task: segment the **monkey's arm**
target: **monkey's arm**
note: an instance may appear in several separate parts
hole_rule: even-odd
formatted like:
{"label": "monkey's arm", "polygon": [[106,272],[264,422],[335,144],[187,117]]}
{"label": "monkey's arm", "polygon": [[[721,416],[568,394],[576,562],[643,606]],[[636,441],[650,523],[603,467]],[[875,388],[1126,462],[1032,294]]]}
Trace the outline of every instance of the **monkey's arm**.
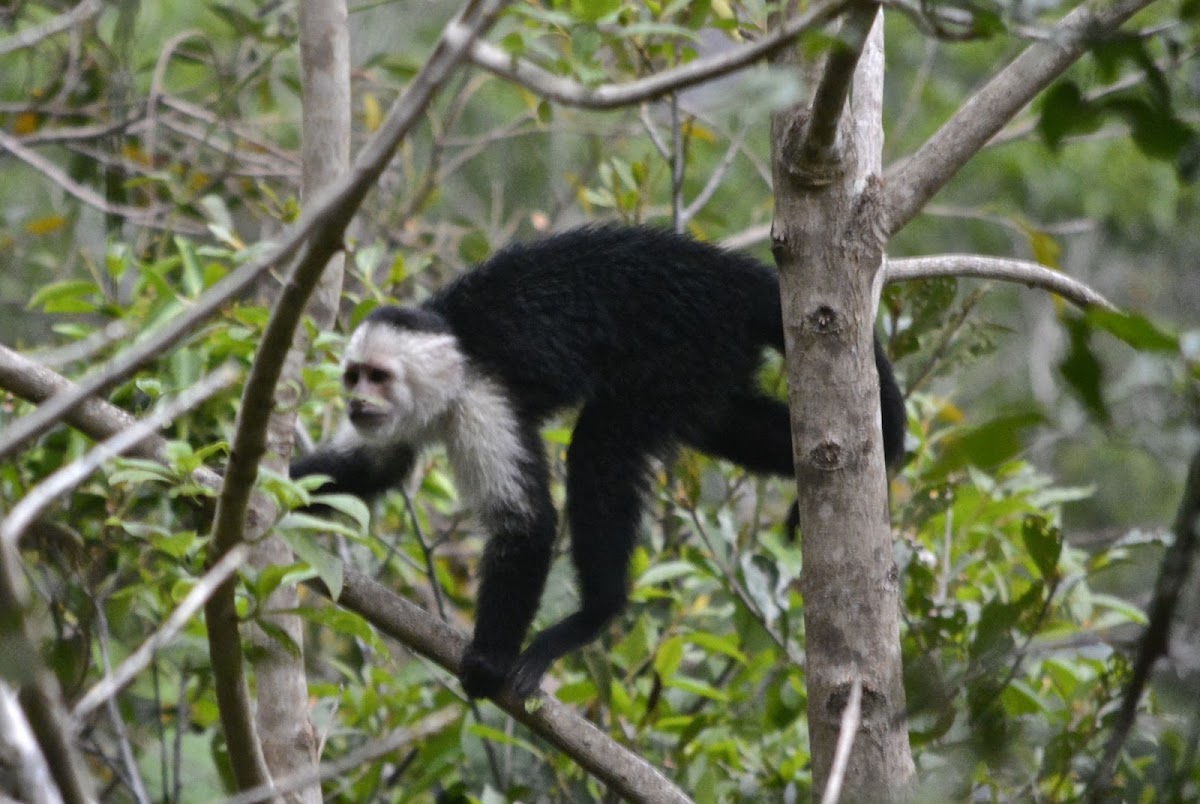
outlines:
{"label": "monkey's arm", "polygon": [[406,444],[369,444],[354,436],[339,436],[328,444],[320,446],[314,452],[292,461],[289,474],[293,479],[314,474],[328,475],[332,479],[320,488],[320,493],[347,493],[363,499],[370,499],[390,489],[398,487],[408,479],[415,464],[416,451]]}

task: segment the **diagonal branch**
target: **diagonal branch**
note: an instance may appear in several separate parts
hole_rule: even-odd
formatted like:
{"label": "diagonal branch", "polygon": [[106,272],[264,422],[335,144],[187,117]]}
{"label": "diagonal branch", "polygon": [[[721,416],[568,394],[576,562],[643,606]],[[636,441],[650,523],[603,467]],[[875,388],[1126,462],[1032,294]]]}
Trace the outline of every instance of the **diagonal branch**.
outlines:
{"label": "diagonal branch", "polygon": [[159,629],[120,664],[116,669],[95,685],[78,701],[71,713],[77,727],[81,727],[97,712],[98,708],[131,683],[154,659],[157,653],[171,641],[187,624],[214,592],[218,585],[222,583],[246,561],[247,549],[242,546],[232,550],[212,566],[188,593]]}
{"label": "diagonal branch", "polygon": [[[663,777],[653,766],[612,740],[581,716],[553,699],[546,699],[538,712],[526,712],[522,701],[506,700],[503,705],[509,713],[585,767],[597,777],[634,801],[689,802],[689,798]],[[466,635],[359,572],[347,571],[339,605],[361,614],[383,632],[453,672],[466,642]],[[35,401],[71,385],[67,380],[0,346],[0,387]],[[132,417],[107,402],[91,401],[70,422],[93,439],[103,439],[126,428]],[[161,460],[161,439],[154,437],[138,449],[139,454]],[[83,699],[89,702],[101,693],[94,691]]]}
{"label": "diagonal branch", "polygon": [[1150,5],[1155,0],[1089,0],[1064,17],[1052,30],[1050,36],[1029,46],[972,97],[911,157],[888,170],[881,209],[883,229],[889,236],[903,228],[944,185],[997,133],[1024,107],[1102,36],[1115,30],[1138,11]]}
{"label": "diagonal branch", "polygon": [[[553,698],[539,696],[537,709],[529,711],[522,700],[506,694],[496,705],[574,760],[620,795],[632,801],[682,804],[692,800],[642,757],[611,739],[593,724]],[[410,601],[361,573],[347,569],[338,605],[360,614],[377,628],[450,671],[456,672],[461,655],[466,646],[467,637],[451,625],[434,617]],[[329,594],[318,579],[307,584],[323,594]]]}
{"label": "diagonal branch", "polygon": [[0,57],[21,49],[32,47],[45,39],[67,30],[99,14],[105,4],[103,0],[84,0],[72,10],[57,16],[41,24],[21,31],[11,37],[0,42]]}
{"label": "diagonal branch", "polygon": [[[243,542],[246,514],[266,445],[267,414],[272,410],[276,387],[297,326],[310,297],[332,255],[341,250],[345,230],[358,207],[391,158],[395,146],[422,117],[431,100],[465,58],[470,44],[492,24],[504,5],[503,0],[472,0],[445,28],[427,61],[394,105],[376,137],[365,146],[349,176],[316,201],[311,234],[276,301],[262,337],[243,393],[228,464],[212,527],[213,553],[217,558]],[[209,647],[220,716],[239,790],[265,785],[269,778],[252,712],[235,603],[236,582],[232,579],[221,585],[206,605]]]}
{"label": "diagonal branch", "polygon": [[1119,755],[1134,724],[1140,699],[1158,659],[1167,655],[1170,644],[1170,630],[1197,546],[1200,542],[1200,451],[1192,459],[1174,529],[1175,540],[1164,554],[1148,612],[1148,622],[1138,646],[1132,672],[1113,731],[1096,772],[1088,786],[1085,800],[1092,802],[1109,800],[1109,789]]}
{"label": "diagonal branch", "polygon": [[168,219],[169,207],[143,208],[113,203],[94,190],[74,180],[63,169],[38,154],[7,133],[0,131],[0,151],[7,151],[60,187],[67,193],[83,203],[109,215],[125,218],[138,225],[156,228],[169,228],[175,232],[192,235],[202,234],[206,231],[201,225],[183,218]]}
{"label": "diagonal branch", "polygon": [[47,432],[85,400],[99,394],[146,366],[214,315],[229,301],[244,292],[269,269],[292,262],[310,237],[320,245],[305,253],[307,264],[324,264],[332,253],[338,250],[348,221],[385,168],[396,146],[422,118],[422,113],[447,76],[461,61],[470,43],[460,19],[450,23],[422,71],[413,80],[394,105],[377,133],[364,147],[351,170],[327,192],[306,205],[305,215],[267,253],[233,271],[176,317],[95,372],[79,381],[72,390],[55,396],[35,412],[13,423],[0,441],[0,462],[11,457],[24,443]]}
{"label": "diagonal branch", "polygon": [[478,66],[550,100],[566,105],[592,109],[609,109],[633,105],[663,96],[739,70],[782,49],[800,35],[822,25],[845,11],[853,0],[826,0],[817,3],[757,41],[722,54],[688,63],[627,84],[610,84],[589,88],[571,79],[556,75],[532,63],[515,58],[496,45],[480,40],[472,44],[469,59]]}

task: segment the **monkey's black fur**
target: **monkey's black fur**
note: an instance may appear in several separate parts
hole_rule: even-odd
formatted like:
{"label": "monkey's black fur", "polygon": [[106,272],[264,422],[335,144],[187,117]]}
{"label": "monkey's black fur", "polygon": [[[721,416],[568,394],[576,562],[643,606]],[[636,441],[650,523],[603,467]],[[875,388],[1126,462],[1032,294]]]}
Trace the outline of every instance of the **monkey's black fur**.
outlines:
{"label": "monkey's black fur", "polygon": [[[652,461],[681,443],[759,472],[793,476],[788,406],[762,393],[755,384],[763,348],[784,349],[777,273],[755,259],[656,229],[607,226],[576,229],[531,243],[510,246],[414,308],[381,308],[371,313],[365,326],[385,325],[400,330],[452,333],[471,368],[497,382],[515,413],[522,450],[519,472],[522,499],[509,500],[485,520],[492,532],[483,555],[475,634],[459,672],[469,696],[495,696],[507,682],[519,696],[532,695],[551,662],[593,640],[626,603],[628,566],[642,512],[642,498]],[[522,653],[521,646],[539,603],[550,564],[557,523],[538,426],[555,411],[580,408],[567,457],[567,515],[581,599],[581,610],[539,633]],[[331,474],[335,487],[366,496],[403,481],[413,457],[407,445],[364,445],[335,455],[321,451],[293,465],[292,475]],[[903,455],[904,401],[878,340],[874,355],[880,379],[884,455],[893,467]]]}

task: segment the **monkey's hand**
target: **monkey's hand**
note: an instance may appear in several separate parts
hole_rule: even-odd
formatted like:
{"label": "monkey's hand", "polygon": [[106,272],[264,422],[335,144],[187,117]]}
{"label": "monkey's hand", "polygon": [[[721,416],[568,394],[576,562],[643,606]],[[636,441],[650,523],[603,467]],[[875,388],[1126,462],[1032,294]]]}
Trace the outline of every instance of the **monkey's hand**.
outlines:
{"label": "monkey's hand", "polygon": [[507,678],[517,658],[517,652],[479,645],[472,642],[465,651],[460,664],[459,676],[466,694],[473,699],[483,697],[495,699],[503,688]]}

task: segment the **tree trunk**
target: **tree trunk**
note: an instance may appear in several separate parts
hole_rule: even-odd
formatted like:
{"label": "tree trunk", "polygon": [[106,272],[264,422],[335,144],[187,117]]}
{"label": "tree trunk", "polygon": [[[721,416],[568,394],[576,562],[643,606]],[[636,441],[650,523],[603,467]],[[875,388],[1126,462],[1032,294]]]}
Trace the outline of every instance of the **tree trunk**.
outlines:
{"label": "tree trunk", "polygon": [[[300,43],[303,77],[303,199],[308,202],[348,170],[350,131],[350,72],[347,9],[344,0],[302,0],[300,7]],[[258,694],[256,718],[264,756],[274,779],[316,769],[318,740],[309,718],[308,693],[303,658],[303,621],[295,615],[272,615],[269,619],[301,649],[294,653],[256,628],[250,633],[258,648],[254,660]],[[307,349],[305,330],[301,327],[287,359],[276,392],[277,409],[268,426],[269,461],[280,461],[275,468],[285,470],[291,448],[300,375]],[[335,319],[342,283],[344,255],[338,253],[327,266],[308,308],[318,328],[328,329]],[[290,547],[277,537],[254,542],[249,563],[258,568],[290,564],[294,559]],[[271,610],[293,610],[301,604],[295,586],[280,586],[264,604]],[[292,799],[318,804],[321,800],[320,784],[314,784],[292,794]]]}
{"label": "tree trunk", "polygon": [[827,785],[844,709],[855,680],[862,682],[861,717],[842,788],[845,801],[899,800],[908,796],[915,773],[907,738],[899,636],[898,577],[893,555],[881,437],[878,379],[873,357],[873,314],[876,307],[883,251],[876,203],[881,145],[882,32],[877,24],[867,38],[875,13],[872,8],[854,10],[843,25],[842,40],[857,38],[863,52],[853,84],[854,104],[844,113],[846,92],[858,53],[831,52],[812,109],[798,108],[775,115],[772,128],[776,210],[772,233],[774,253],[780,269],[803,557],[802,587],[807,644],[808,710],[815,794]]}

